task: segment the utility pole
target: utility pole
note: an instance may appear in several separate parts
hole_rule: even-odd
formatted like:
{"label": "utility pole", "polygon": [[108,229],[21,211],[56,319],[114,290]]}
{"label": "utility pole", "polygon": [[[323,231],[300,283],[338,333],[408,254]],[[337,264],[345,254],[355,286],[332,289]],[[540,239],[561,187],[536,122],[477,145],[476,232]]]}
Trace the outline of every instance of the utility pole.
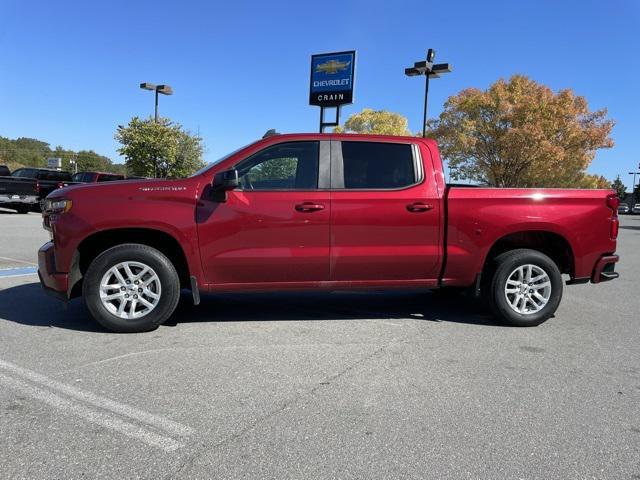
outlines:
{"label": "utility pole", "polygon": [[424,100],[423,121],[422,136],[426,138],[427,108],[428,101],[429,81],[430,77],[439,78],[440,74],[451,72],[452,68],[450,64],[446,63],[438,64],[434,64],[433,62],[435,58],[435,50],[430,48],[427,53],[425,61],[415,62],[413,67],[405,68],[405,75],[410,76],[414,76],[425,75],[425,89]]}
{"label": "utility pole", "polygon": [[[632,200],[633,206],[632,204],[631,209],[637,203],[636,198],[635,192],[636,190],[636,175],[640,175],[640,172],[635,171],[633,172],[628,172],[629,175],[633,175],[632,192]],[[640,169],[640,165],[639,163],[639,167]]]}

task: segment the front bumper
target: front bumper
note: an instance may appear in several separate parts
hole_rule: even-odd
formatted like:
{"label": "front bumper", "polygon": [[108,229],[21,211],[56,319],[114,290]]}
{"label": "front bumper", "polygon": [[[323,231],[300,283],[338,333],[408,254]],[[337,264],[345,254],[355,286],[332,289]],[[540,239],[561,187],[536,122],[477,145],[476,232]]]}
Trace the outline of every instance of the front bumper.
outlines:
{"label": "front bumper", "polygon": [[60,299],[65,300],[69,300],[69,275],[66,273],[61,273],[56,271],[55,255],[53,242],[47,242],[38,250],[38,275],[40,279],[41,285],[45,291]]}
{"label": "front bumper", "polygon": [[619,255],[604,255],[596,262],[591,278],[591,282],[595,284],[607,281],[613,280],[619,277],[619,273],[614,271],[615,265],[619,260]]}

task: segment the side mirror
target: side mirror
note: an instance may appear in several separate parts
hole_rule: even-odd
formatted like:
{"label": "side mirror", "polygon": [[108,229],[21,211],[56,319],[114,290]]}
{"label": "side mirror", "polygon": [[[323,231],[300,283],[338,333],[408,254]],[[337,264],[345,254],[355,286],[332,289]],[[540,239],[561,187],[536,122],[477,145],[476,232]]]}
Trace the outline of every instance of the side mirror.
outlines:
{"label": "side mirror", "polygon": [[220,203],[223,203],[227,201],[227,192],[240,186],[239,175],[237,169],[233,169],[217,173],[214,177],[211,184],[211,195],[213,200]]}
{"label": "side mirror", "polygon": [[212,183],[212,188],[214,191],[218,190],[227,191],[232,190],[236,188],[240,185],[238,172],[235,168],[231,170],[229,170],[217,173],[214,177]]}

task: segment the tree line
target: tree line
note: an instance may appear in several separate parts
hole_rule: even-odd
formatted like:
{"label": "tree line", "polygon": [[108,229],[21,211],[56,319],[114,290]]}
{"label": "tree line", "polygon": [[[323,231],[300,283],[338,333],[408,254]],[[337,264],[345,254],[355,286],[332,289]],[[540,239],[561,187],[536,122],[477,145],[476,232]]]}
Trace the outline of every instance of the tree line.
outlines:
{"label": "tree line", "polygon": [[101,171],[125,174],[125,165],[113,163],[110,159],[91,150],[74,151],[65,149],[60,145],[52,149],[49,143],[36,139],[23,137],[15,139],[11,139],[0,136],[0,164],[6,164],[12,171],[21,167],[47,167],[47,158],[61,158],[63,170],[72,170],[71,161],[75,159],[79,171]]}

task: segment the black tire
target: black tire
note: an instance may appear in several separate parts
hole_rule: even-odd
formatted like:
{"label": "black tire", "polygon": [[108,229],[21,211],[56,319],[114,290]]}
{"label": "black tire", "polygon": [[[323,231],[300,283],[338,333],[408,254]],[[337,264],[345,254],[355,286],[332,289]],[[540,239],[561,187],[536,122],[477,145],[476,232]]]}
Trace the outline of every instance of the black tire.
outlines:
{"label": "black tire", "polygon": [[30,211],[30,207],[25,205],[20,205],[15,208],[18,214],[28,214]]}
{"label": "black tire", "polygon": [[[111,248],[103,252],[92,261],[83,279],[83,294],[85,303],[92,315],[102,326],[114,332],[123,333],[141,332],[154,330],[169,318],[177,306],[180,296],[180,283],[178,275],[172,263],[163,253],[149,246],[140,244],[123,244]],[[121,318],[107,309],[100,299],[100,282],[109,269],[121,262],[139,262],[152,268],[158,276],[161,287],[160,296],[155,307],[143,317],[134,319]]]}
{"label": "black tire", "polygon": [[[562,297],[563,287],[562,277],[558,267],[553,260],[539,251],[527,249],[516,249],[497,256],[483,275],[487,274],[483,294],[488,305],[494,314],[499,320],[508,325],[522,327],[528,327],[540,325],[552,316],[558,308]],[[505,292],[508,278],[519,266],[533,265],[543,270],[549,278],[551,291],[547,303],[538,311],[534,313],[520,313],[512,308]],[[524,303],[525,308],[532,303]]]}

